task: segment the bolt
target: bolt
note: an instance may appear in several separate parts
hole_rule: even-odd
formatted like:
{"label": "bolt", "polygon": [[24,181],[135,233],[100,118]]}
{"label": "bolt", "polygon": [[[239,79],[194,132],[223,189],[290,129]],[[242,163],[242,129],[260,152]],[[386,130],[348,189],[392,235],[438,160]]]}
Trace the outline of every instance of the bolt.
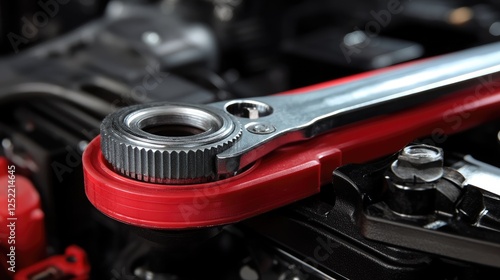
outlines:
{"label": "bolt", "polygon": [[257,271],[248,265],[243,265],[245,266],[241,267],[240,272],[239,270],[240,278],[243,280],[259,280],[259,275]]}
{"label": "bolt", "polygon": [[87,142],[89,141],[82,140],[78,142],[78,149],[81,151],[79,152],[84,152],[89,143]]}
{"label": "bolt", "polygon": [[158,45],[161,41],[161,38],[159,34],[155,32],[147,31],[149,32],[145,32],[142,34],[142,38],[143,42],[150,46],[154,46]]}
{"label": "bolt", "polygon": [[356,31],[346,34],[343,39],[344,44],[349,47],[353,47],[357,45],[359,45],[363,43],[367,40],[367,35],[362,31],[358,31],[360,30]]}
{"label": "bolt", "polygon": [[1,143],[2,147],[6,150],[10,150],[13,149],[13,145],[10,139],[9,138],[6,138],[2,139]]}
{"label": "bolt", "polygon": [[433,182],[439,179],[443,176],[443,152],[441,148],[421,144],[423,145],[413,145],[405,147],[401,152],[396,161],[392,164],[391,169],[398,179],[400,179],[406,182],[421,183],[426,183]]}
{"label": "bolt", "polygon": [[256,134],[269,134],[275,131],[276,130],[275,127],[269,124],[263,123],[253,123],[249,125],[245,128],[250,132]]}

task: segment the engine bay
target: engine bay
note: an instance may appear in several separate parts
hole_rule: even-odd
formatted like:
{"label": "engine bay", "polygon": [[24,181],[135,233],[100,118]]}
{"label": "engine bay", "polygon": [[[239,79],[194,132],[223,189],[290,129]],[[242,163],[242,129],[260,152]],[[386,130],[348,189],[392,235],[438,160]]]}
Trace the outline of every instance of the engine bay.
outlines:
{"label": "engine bay", "polygon": [[411,0],[356,1],[172,0],[34,0],[0,2],[0,184],[0,279],[31,280],[67,279],[158,280],[222,279],[251,280],[354,279],[497,279],[500,268],[500,13],[500,1]]}

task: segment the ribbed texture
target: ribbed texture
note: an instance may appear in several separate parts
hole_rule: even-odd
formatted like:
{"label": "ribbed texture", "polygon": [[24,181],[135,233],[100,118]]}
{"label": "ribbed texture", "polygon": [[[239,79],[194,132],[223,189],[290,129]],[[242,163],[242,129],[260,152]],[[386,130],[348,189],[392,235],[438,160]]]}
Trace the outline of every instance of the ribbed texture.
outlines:
{"label": "ribbed texture", "polygon": [[241,131],[231,139],[217,143],[212,147],[201,149],[188,149],[186,148],[172,151],[139,147],[134,145],[121,142],[111,135],[104,133],[101,134],[101,143],[103,155],[116,171],[123,175],[137,180],[155,183],[174,183],[177,181],[182,184],[185,181],[201,182],[215,177],[215,156],[219,153],[232,146],[241,135]]}

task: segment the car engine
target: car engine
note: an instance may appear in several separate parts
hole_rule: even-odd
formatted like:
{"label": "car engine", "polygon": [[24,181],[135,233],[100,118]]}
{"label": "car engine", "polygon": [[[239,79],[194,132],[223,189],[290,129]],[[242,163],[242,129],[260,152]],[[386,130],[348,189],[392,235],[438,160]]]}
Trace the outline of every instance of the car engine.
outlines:
{"label": "car engine", "polygon": [[0,2],[0,279],[25,280],[178,280],[433,279],[445,280],[499,279],[500,268],[500,0],[384,0],[372,1],[292,0],[21,0]]}

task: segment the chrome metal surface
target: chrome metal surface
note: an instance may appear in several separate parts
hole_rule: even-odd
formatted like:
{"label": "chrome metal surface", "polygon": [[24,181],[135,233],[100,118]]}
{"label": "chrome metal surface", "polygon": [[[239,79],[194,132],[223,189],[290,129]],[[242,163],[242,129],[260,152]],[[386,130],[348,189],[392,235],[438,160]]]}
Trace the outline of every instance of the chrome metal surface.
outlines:
{"label": "chrome metal surface", "polygon": [[[240,117],[244,114],[238,111],[240,121],[245,128],[249,123],[261,122],[274,127],[276,131],[266,134],[258,134],[243,130],[243,134],[238,144],[217,155],[217,170],[219,174],[230,174],[247,166],[264,155],[285,144],[310,138],[333,129],[349,122],[349,118],[356,119],[356,115],[370,117],[370,113],[380,115],[392,110],[403,109],[403,101],[413,98],[422,98],[426,101],[470,86],[482,86],[500,77],[500,43],[494,43],[450,54],[408,66],[394,69],[356,81],[300,94],[262,97],[245,100],[213,103],[209,105],[233,114],[234,104],[244,104],[248,108],[252,103],[260,104],[254,108],[267,113],[256,118]],[[416,100],[412,100],[411,104],[417,104]],[[386,107],[378,109],[384,103]]]}
{"label": "chrome metal surface", "polygon": [[116,171],[128,177],[144,181],[158,183],[196,183],[213,180],[216,175],[214,160],[215,155],[230,147],[240,137],[242,129],[236,118],[214,108],[191,105],[186,105],[163,103],[155,103],[132,106],[125,108],[107,116],[101,126],[101,146],[104,156]]}
{"label": "chrome metal surface", "polygon": [[401,181],[413,183],[429,183],[440,179],[444,175],[443,162],[443,152],[441,148],[425,145],[412,145],[404,148],[401,152],[397,159],[391,166],[392,171]]}
{"label": "chrome metal surface", "polygon": [[466,178],[466,183],[477,187],[495,194],[500,196],[500,168],[488,164],[480,161],[474,158],[470,155],[466,155],[463,160],[456,163],[452,166]]}
{"label": "chrome metal surface", "polygon": [[[445,94],[456,92],[464,87],[479,86],[495,80],[494,74],[500,73],[500,42],[443,56],[404,67],[396,68],[362,79],[301,94],[281,96],[272,96],[213,103],[203,106],[161,104],[130,107],[106,119],[102,126],[102,146],[105,157],[121,174],[144,181],[183,183],[222,178],[232,175],[284,144],[308,139],[354,121],[406,108],[419,102],[430,101]],[[161,136],[147,132],[151,124],[188,127],[198,131],[195,135],[181,136]]]}

